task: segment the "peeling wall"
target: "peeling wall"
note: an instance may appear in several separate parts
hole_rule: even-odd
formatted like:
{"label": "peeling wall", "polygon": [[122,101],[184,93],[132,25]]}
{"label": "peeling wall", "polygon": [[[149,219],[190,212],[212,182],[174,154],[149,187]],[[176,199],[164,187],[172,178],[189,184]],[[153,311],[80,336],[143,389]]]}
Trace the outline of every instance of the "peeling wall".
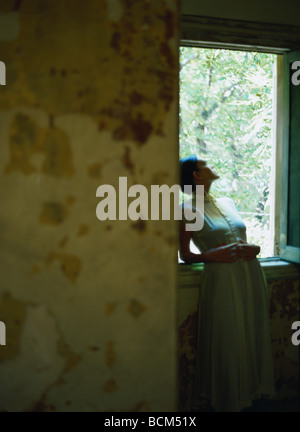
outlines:
{"label": "peeling wall", "polygon": [[119,176],[128,176],[128,185],[177,184],[178,136],[177,120],[178,90],[178,0],[92,0],[88,2],[34,0],[22,1],[0,1],[0,60],[6,64],[6,86],[0,86],[0,320],[6,324],[6,346],[0,346],[0,411],[173,411],[176,407],[176,369],[177,357],[176,324],[177,232],[176,223],[164,221],[99,221],[96,217],[96,190],[100,184],[110,184],[118,188]]}

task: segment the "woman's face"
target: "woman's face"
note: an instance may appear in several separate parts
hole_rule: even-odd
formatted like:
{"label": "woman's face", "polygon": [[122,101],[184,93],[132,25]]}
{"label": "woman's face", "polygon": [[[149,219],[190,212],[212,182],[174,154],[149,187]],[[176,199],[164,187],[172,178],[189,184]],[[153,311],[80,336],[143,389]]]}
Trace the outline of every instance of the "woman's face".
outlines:
{"label": "woman's face", "polygon": [[219,178],[219,176],[212,168],[207,165],[205,160],[200,159],[198,160],[197,161],[197,165],[198,171],[197,169],[196,175],[198,178],[200,180],[205,182],[206,181],[211,181],[215,180]]}

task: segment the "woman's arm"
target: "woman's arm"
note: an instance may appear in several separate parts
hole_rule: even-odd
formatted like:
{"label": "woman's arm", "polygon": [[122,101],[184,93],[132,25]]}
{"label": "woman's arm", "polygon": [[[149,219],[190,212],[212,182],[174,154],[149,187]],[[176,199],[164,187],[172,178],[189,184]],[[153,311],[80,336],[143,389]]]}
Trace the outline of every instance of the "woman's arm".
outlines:
{"label": "woman's arm", "polygon": [[184,262],[189,264],[194,263],[218,262],[229,263],[236,261],[238,259],[237,252],[238,243],[233,243],[228,245],[222,246],[215,248],[209,250],[204,253],[196,254],[191,252],[190,249],[191,231],[187,231],[185,228],[185,222],[180,220],[180,234],[179,238],[180,242],[180,257]]}
{"label": "woman's arm", "polygon": [[179,248],[180,257],[184,262],[189,263],[199,263],[204,262],[203,259],[202,254],[195,254],[190,251],[190,249],[191,231],[187,231],[185,226],[185,222],[184,221],[180,221],[180,228],[179,243],[180,241]]}

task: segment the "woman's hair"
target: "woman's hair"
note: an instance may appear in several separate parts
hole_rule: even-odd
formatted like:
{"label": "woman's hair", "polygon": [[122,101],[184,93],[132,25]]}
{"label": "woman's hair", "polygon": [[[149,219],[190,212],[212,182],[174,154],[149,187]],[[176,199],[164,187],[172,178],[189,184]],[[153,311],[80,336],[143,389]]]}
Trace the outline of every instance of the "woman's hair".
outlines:
{"label": "woman's hair", "polygon": [[181,172],[181,188],[183,192],[184,190],[184,186],[187,185],[192,185],[192,189],[194,193],[195,187],[193,173],[195,170],[196,172],[198,168],[197,163],[197,158],[195,155],[191,155],[191,156],[184,158],[180,160]]}

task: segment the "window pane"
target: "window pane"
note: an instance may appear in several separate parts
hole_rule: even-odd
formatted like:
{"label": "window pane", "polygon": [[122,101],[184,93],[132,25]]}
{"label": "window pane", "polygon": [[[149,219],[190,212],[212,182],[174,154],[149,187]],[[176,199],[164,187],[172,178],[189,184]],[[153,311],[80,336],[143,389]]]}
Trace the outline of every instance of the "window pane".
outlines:
{"label": "window pane", "polygon": [[272,256],[274,248],[270,233],[270,205],[271,189],[270,184],[272,140],[273,66],[277,55],[262,53],[189,47],[181,47],[180,92],[180,158],[193,154],[204,159],[217,170],[221,178],[213,184],[211,191],[214,196],[229,196],[234,200],[247,226],[248,241],[261,245],[261,257]]}

